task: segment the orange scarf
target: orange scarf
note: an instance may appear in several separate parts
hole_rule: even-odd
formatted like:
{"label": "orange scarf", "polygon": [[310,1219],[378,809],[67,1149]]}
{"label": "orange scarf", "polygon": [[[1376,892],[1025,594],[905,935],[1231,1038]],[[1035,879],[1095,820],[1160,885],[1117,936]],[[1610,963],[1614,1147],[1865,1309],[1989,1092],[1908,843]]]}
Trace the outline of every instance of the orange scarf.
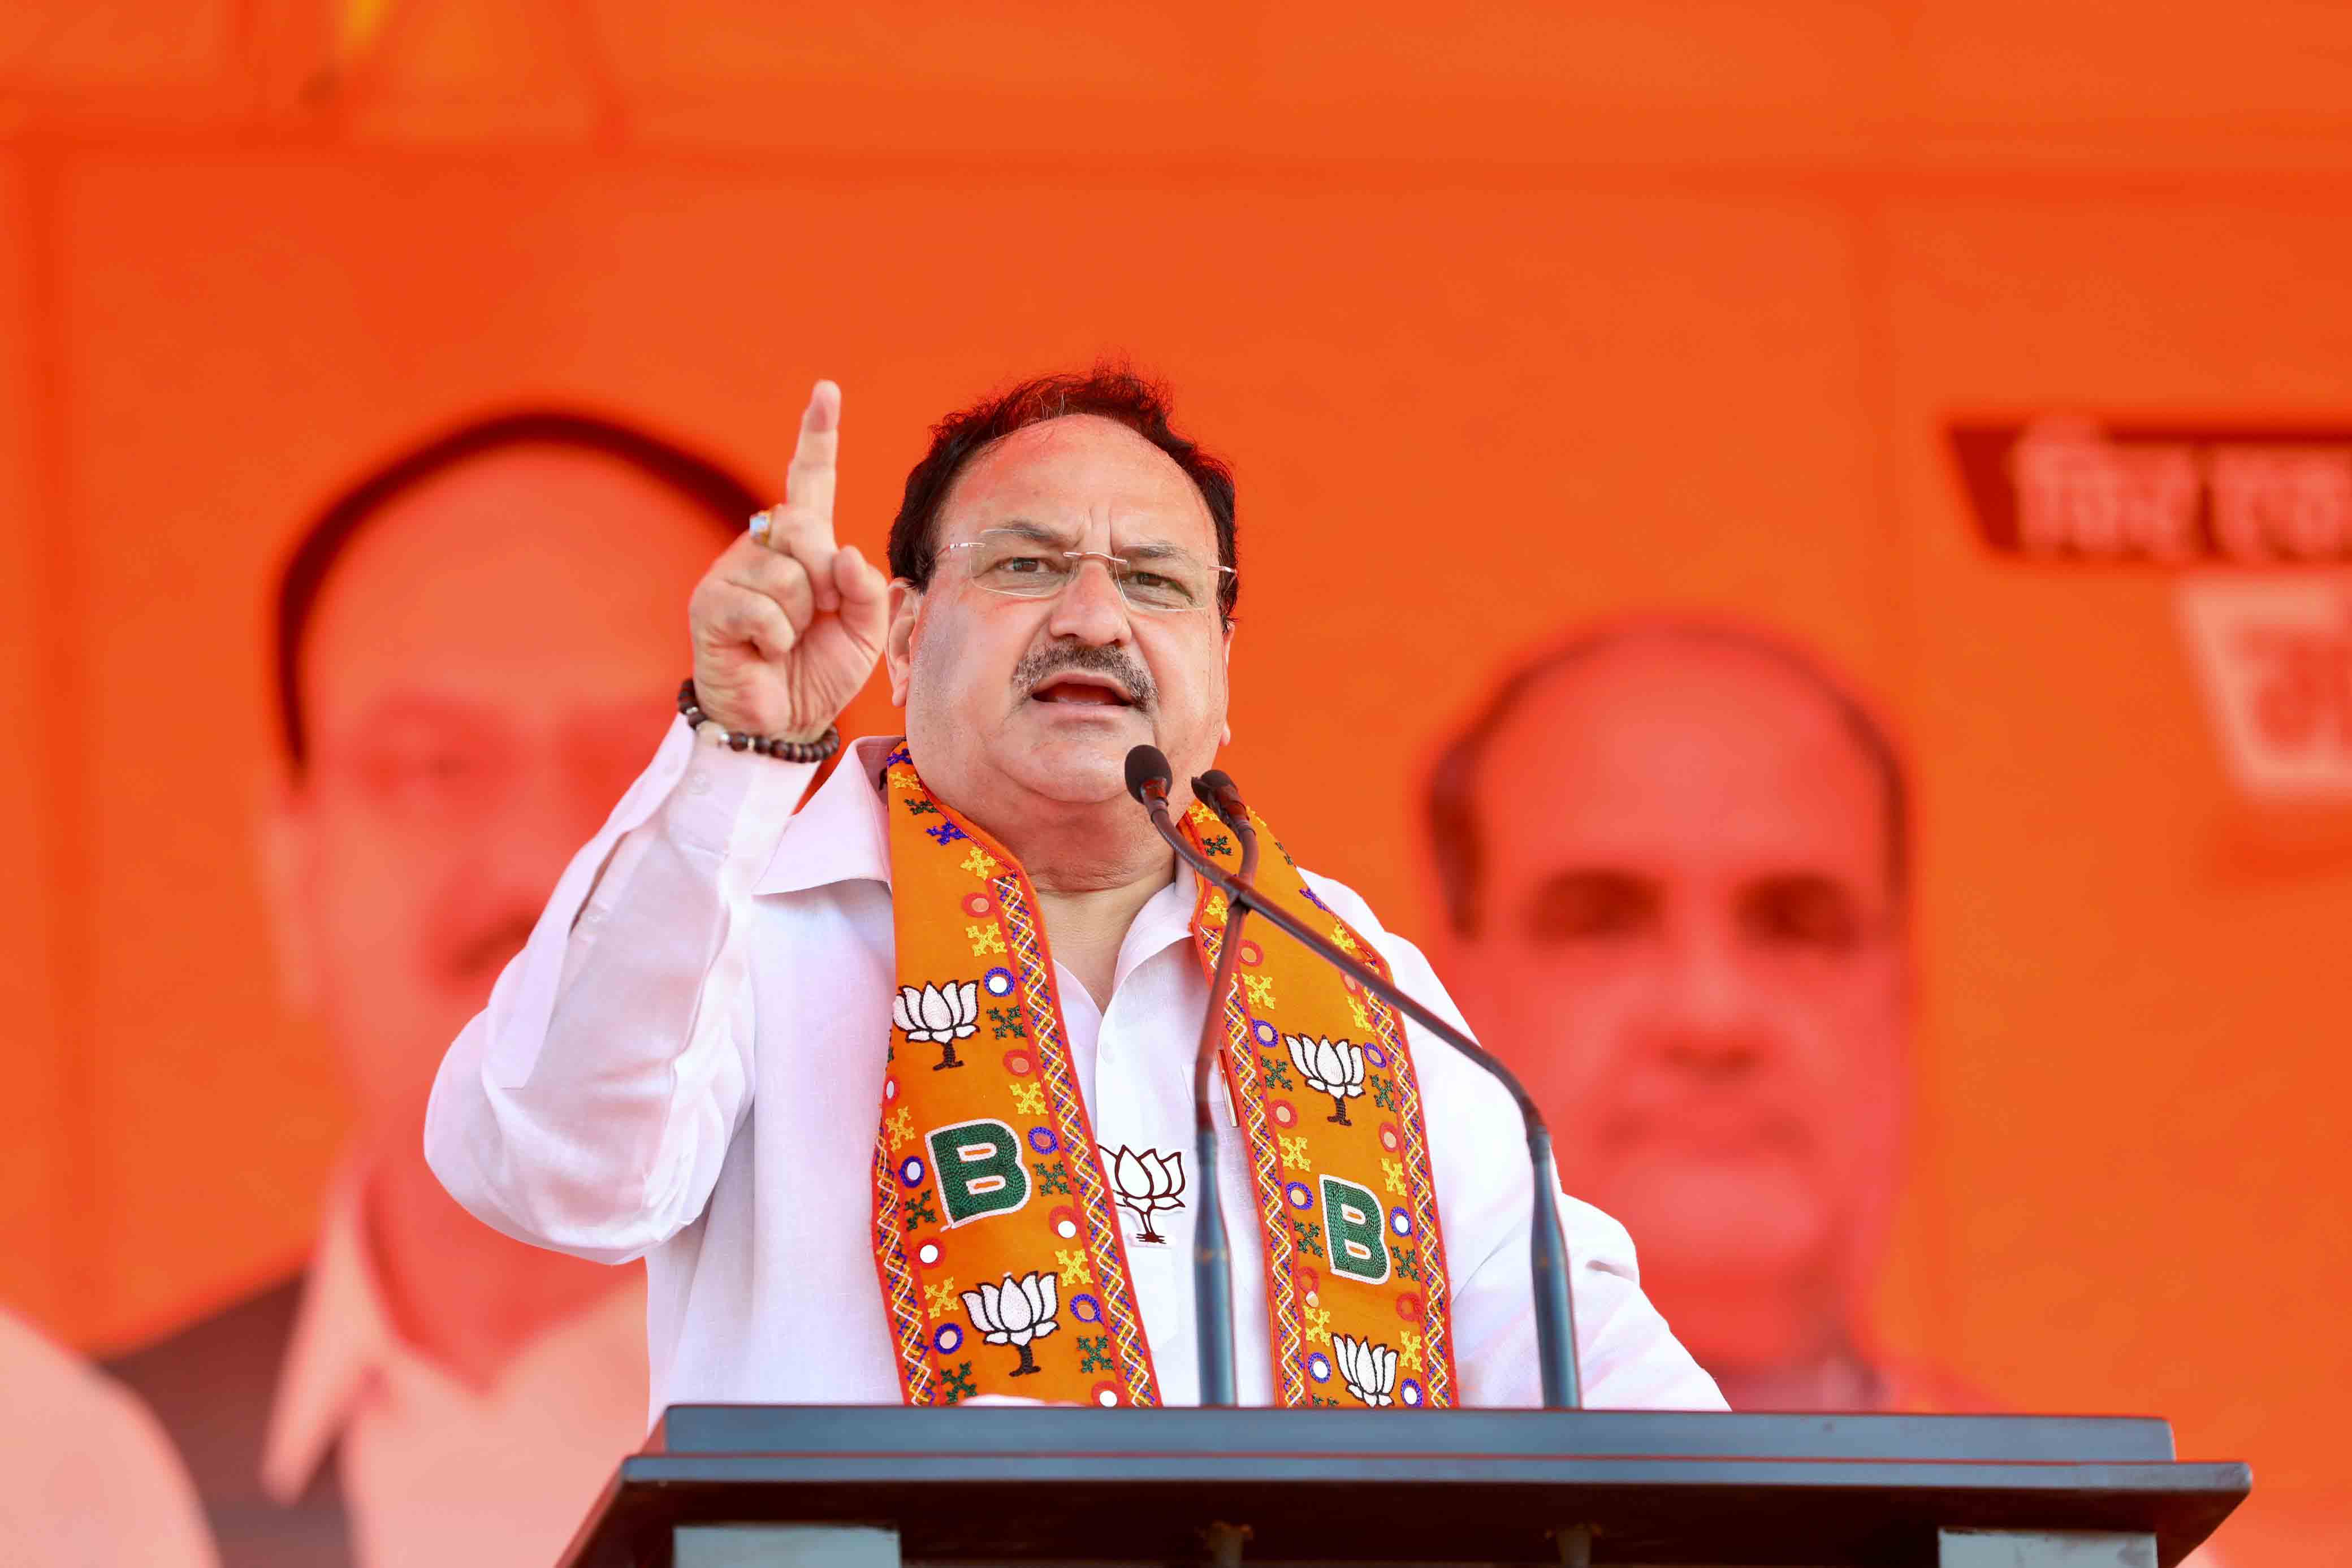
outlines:
{"label": "orange scarf", "polygon": [[[929,795],[902,743],[886,760],[898,986],[874,1170],[877,1261],[908,1403],[949,1406],[982,1393],[1116,1406],[1162,1402],[1131,1281],[1118,1207],[1138,1216],[1139,1237],[1156,1239],[1150,1217],[1181,1204],[1182,1153],[1098,1150],[1080,1096],[1034,891],[1017,862],[987,834]],[[1221,1061],[1249,1155],[1265,1252],[1275,1386],[1284,1406],[1452,1406],[1456,1398],[1445,1275],[1425,1127],[1402,1023],[1391,1008],[1289,941],[1272,947],[1243,936]],[[1334,943],[1388,973],[1370,944],[1325,908],[1279,846],[1258,871],[1259,886],[1287,907],[1322,908]],[[1224,936],[1227,901],[1203,883],[1192,924],[1194,952],[1207,973]],[[1222,823],[1197,803],[1181,826],[1195,846],[1230,870],[1240,858]]]}

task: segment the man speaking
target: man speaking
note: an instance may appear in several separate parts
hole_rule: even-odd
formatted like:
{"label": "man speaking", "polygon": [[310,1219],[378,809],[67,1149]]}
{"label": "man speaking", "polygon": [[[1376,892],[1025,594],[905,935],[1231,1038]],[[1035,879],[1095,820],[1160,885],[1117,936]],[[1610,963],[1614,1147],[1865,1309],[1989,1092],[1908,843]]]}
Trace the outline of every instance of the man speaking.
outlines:
{"label": "man speaking", "polygon": [[[803,418],[785,500],[720,556],[691,596],[692,674],[677,725],[598,836],[574,859],[530,939],[441,1066],[425,1133],[432,1166],[467,1209],[515,1238],[612,1263],[647,1259],[652,1402],[955,1404],[984,1395],[1112,1406],[1196,1403],[1191,1182],[1192,1069],[1225,903],[1179,865],[1123,784],[1129,750],[1156,744],[1182,779],[1210,768],[1225,727],[1236,576],[1234,482],[1224,465],[1171,429],[1162,392],[1120,371],[1029,382],[943,421],[908,479],[883,573],[833,534],[839,391],[820,382]],[[1286,938],[1237,943],[1240,1011],[1213,1087],[1235,1270],[1236,1375],[1244,1403],[1396,1407],[1537,1404],[1540,1385],[1528,1267],[1532,1193],[1516,1105],[1482,1071]],[[1720,1408],[1720,1396],[1641,1293],[1625,1231],[1594,1208],[1570,1202],[1566,1219],[1586,1399],[1598,1406]],[[1453,1019],[1428,962],[1345,887],[1269,853],[1259,885]],[[885,661],[906,737],[861,741],[803,810],[793,810],[875,663]],[[1233,847],[1180,785],[1172,803],[1197,848],[1228,859]]]}

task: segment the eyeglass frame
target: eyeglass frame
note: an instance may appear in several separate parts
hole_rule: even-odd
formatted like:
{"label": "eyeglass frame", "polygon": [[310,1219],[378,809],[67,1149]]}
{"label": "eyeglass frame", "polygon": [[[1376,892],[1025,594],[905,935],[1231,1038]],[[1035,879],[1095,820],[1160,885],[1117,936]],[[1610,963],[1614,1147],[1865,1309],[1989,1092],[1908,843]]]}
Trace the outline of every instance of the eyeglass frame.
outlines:
{"label": "eyeglass frame", "polygon": [[1122,603],[1131,610],[1151,615],[1178,616],[1205,612],[1216,613],[1221,621],[1231,623],[1223,602],[1227,579],[1237,579],[1237,569],[1219,562],[1208,563],[1213,574],[1212,591],[1202,604],[1181,608],[1139,604],[1128,597],[1122,573],[1150,568],[1113,553],[1062,548],[1049,536],[1013,528],[983,529],[982,538],[938,547],[934,561],[954,551],[975,549],[989,542],[989,534],[1012,534],[1035,545],[1037,555],[1076,562],[1061,587],[1045,594],[1024,594],[979,582],[976,574],[967,571],[966,580],[983,591],[1012,600],[1039,603],[1049,602],[1069,588],[1086,559],[1102,561]]}

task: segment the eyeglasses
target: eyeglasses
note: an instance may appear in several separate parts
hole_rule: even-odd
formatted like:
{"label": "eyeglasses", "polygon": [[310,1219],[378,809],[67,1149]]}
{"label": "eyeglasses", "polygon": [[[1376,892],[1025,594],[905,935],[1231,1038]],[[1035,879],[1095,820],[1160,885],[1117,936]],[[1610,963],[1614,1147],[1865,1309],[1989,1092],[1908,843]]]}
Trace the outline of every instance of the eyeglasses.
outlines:
{"label": "eyeglasses", "polygon": [[1006,597],[1028,600],[1051,599],[1066,590],[1087,559],[1103,563],[1124,601],[1130,609],[1160,615],[1214,610],[1225,579],[1235,575],[1233,568],[1202,560],[1184,551],[1155,549],[1135,557],[1065,549],[1021,529],[989,529],[971,540],[943,547],[942,554],[956,554],[974,586]]}

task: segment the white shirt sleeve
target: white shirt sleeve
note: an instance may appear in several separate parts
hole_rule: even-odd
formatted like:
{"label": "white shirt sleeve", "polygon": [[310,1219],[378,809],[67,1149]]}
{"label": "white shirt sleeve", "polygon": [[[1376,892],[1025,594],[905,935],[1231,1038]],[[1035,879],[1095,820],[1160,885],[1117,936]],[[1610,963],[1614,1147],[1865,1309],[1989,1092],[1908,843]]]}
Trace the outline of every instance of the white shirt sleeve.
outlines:
{"label": "white shirt sleeve", "polygon": [[707,1203],[732,1135],[750,1108],[754,1072],[746,936],[751,892],[816,769],[699,741],[680,719],[597,836],[572,860],[528,942],[443,1060],[424,1127],[426,1157],[446,1189],[477,1218],[515,1239],[616,1264],[638,1258],[696,1219]]}
{"label": "white shirt sleeve", "polygon": [[[1727,1403],[1713,1380],[1680,1343],[1640,1287],[1633,1244],[1623,1226],[1595,1207],[1562,1195],[1561,1207],[1571,1278],[1582,1405],[1588,1408],[1724,1410]],[[1534,1406],[1541,1404],[1540,1368],[1537,1354],[1528,1253],[1528,1198],[1518,1198],[1519,1221],[1499,1247],[1454,1288],[1459,1364],[1467,1405]],[[1524,1196],[1532,1185],[1524,1170],[1516,1186]]]}
{"label": "white shirt sleeve", "polygon": [[[1407,1019],[1439,1182],[1462,1405],[1472,1406],[1536,1406],[1542,1404],[1529,1259],[1533,1186],[1521,1115],[1507,1089],[1452,1046]],[[1587,1407],[1721,1410],[1728,1407],[1713,1380],[1681,1345],[1640,1287],[1633,1244],[1624,1227],[1597,1207],[1562,1195],[1561,1203],[1583,1403]],[[1395,982],[1410,996],[1468,1034],[1468,1025],[1416,946],[1380,927],[1363,900],[1343,885],[1309,873],[1315,890],[1336,912],[1375,940]],[[1554,1126],[1555,1138],[1576,1136],[1573,1126]]]}

